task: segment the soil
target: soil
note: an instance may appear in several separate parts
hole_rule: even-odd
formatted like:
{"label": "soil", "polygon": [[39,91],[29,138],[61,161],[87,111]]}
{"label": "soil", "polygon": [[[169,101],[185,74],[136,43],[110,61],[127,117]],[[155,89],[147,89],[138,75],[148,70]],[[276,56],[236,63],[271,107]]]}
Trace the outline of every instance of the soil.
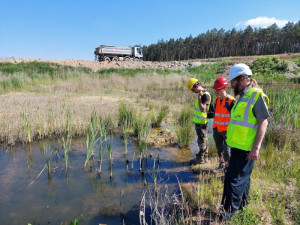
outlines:
{"label": "soil", "polygon": [[[228,68],[232,65],[241,62],[247,63],[251,63],[259,57],[262,56],[241,56],[237,57],[227,57],[208,59],[201,59],[185,61],[173,61],[163,62],[141,61],[113,61],[109,62],[103,61],[103,62],[84,60],[75,59],[59,60],[56,59],[52,60],[45,60],[38,58],[39,59],[29,58],[16,58],[12,57],[8,58],[0,59],[0,62],[8,62],[12,63],[29,62],[35,61],[42,62],[50,62],[76,67],[85,67],[90,68],[94,71],[97,71],[110,68],[123,68],[132,69],[141,68],[139,69],[146,68],[169,69],[177,70],[175,69],[184,69],[189,66],[198,66],[204,64],[215,62],[225,61],[230,61],[233,63],[229,63]],[[276,55],[279,59],[284,60],[300,57],[300,54],[279,54],[281,55]],[[289,73],[286,77],[294,77],[293,73]],[[297,67],[294,62],[293,65],[288,66],[293,68]]]}
{"label": "soil", "polygon": [[69,66],[78,67],[85,67],[90,68],[94,71],[97,71],[110,68],[125,68],[130,69],[143,68],[147,68],[170,69],[182,69],[192,64],[185,62],[180,62],[176,61],[162,62],[140,61],[120,61],[102,62],[83,60],[72,59],[64,60],[48,60],[28,58],[15,58],[11,57],[11,58],[0,59],[0,62],[8,62],[13,63],[30,62],[34,61],[41,62],[51,62]]}

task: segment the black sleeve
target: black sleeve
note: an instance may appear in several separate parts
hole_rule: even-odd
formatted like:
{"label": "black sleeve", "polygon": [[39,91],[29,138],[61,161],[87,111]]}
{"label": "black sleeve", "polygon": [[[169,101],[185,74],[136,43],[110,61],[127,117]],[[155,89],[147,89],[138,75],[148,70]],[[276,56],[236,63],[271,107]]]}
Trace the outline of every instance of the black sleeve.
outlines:
{"label": "black sleeve", "polygon": [[232,100],[232,101],[229,108],[230,108],[230,112],[231,111],[233,107],[236,102],[236,100]]}
{"label": "black sleeve", "polygon": [[209,95],[205,94],[203,96],[202,94],[201,100],[202,104],[209,104],[209,99],[210,101]]}

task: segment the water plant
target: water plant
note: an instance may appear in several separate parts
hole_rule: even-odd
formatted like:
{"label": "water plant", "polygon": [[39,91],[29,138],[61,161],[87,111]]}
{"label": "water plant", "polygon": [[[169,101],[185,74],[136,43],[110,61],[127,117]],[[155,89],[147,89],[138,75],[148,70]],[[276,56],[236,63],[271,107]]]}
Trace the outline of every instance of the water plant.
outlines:
{"label": "water plant", "polygon": [[100,175],[102,171],[102,167],[103,157],[105,147],[104,145],[107,138],[107,128],[105,120],[102,116],[99,116],[98,121],[99,139],[99,171],[98,171]]}
{"label": "water plant", "polygon": [[149,122],[150,120],[149,116],[145,116],[147,117],[145,119],[142,115],[138,115],[134,117],[134,123],[133,121],[134,127],[134,132],[137,136],[138,141],[139,145],[139,153],[140,165],[140,169],[139,169],[142,173],[142,160],[147,157],[148,146],[147,139],[150,132]]}
{"label": "water plant", "polygon": [[65,169],[66,173],[68,169],[69,150],[68,147],[68,139],[66,142],[63,136],[62,138],[62,144],[63,142],[62,147],[62,148],[64,152]]}
{"label": "water plant", "polygon": [[48,174],[48,177],[51,177],[51,164],[52,154],[50,146],[45,143],[43,143],[43,149],[45,158],[46,166]]}
{"label": "water plant", "polygon": [[121,128],[121,132],[124,142],[124,147],[126,160],[127,162],[127,152],[128,140],[130,132],[131,127],[133,126],[133,122],[134,114],[133,108],[127,105],[123,102],[119,104],[119,123]]}
{"label": "water plant", "polygon": [[96,142],[100,139],[98,138],[97,137],[98,133],[97,124],[97,118],[96,113],[97,112],[93,111],[90,118],[90,123],[86,132],[86,146],[87,150],[85,163],[84,166],[85,168],[87,164],[92,156],[94,155]]}
{"label": "water plant", "polygon": [[191,108],[186,106],[184,106],[181,111],[177,119],[177,124],[175,124],[175,132],[177,137],[179,148],[188,147],[194,138],[195,134],[193,128],[193,121],[192,123],[193,116],[193,112]]}
{"label": "water plant", "polygon": [[67,173],[68,167],[69,152],[71,151],[72,134],[71,131],[71,115],[69,109],[67,112],[66,127],[67,135],[66,133],[66,138],[62,137],[62,148],[64,152],[65,170]]}
{"label": "water plant", "polygon": [[152,120],[151,126],[154,127],[159,127],[161,124],[163,119],[165,118],[169,111],[169,106],[165,105],[164,105],[162,106],[161,106],[157,116],[154,116],[154,118]]}
{"label": "water plant", "polygon": [[25,128],[26,133],[27,137],[27,141],[30,142],[31,142],[31,126],[29,120],[29,118],[24,109],[23,112],[21,114],[22,119],[24,128]]}
{"label": "water plant", "polygon": [[110,169],[109,167],[110,173],[110,178],[114,177],[113,176],[112,169],[113,162],[112,161],[112,138],[111,136],[107,143],[107,148],[109,156],[109,165]]}

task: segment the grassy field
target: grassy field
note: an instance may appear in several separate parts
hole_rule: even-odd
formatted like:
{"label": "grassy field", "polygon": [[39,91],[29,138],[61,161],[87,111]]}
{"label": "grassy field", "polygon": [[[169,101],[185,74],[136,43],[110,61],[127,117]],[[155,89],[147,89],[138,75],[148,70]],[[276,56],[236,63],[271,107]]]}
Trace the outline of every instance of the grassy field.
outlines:
{"label": "grassy field", "polygon": [[[119,129],[126,138],[130,126],[137,126],[132,129],[140,130],[141,145],[145,140],[141,118],[148,118],[147,123],[158,126],[163,122],[175,126],[174,130],[179,146],[188,146],[195,134],[189,119],[191,115],[188,109],[193,109],[195,97],[185,86],[187,81],[190,77],[197,77],[204,86],[213,93],[211,87],[216,77],[226,74],[232,62],[228,59],[221,62],[210,63],[195,67],[190,67],[183,71],[152,69],[111,69],[94,72],[86,68],[74,68],[51,63],[36,62],[15,64],[7,63],[0,63],[0,142],[4,145],[12,145],[20,142],[25,143],[54,136],[64,137],[65,149],[68,148],[68,138],[78,135],[85,135],[91,139],[95,134],[93,130],[92,117],[109,119],[111,129]],[[251,196],[251,204],[244,210],[238,213],[229,224],[300,224],[300,162],[299,138],[300,134],[299,102],[300,100],[299,77],[287,79],[284,74],[288,72],[297,73],[297,68],[289,71],[288,61],[283,61],[271,58],[264,58],[252,64],[255,77],[264,89],[265,93],[270,97],[270,107],[271,117],[260,159],[256,164],[252,177]],[[180,184],[184,198],[177,213],[181,218],[176,217],[176,223],[181,224],[199,220],[202,216],[214,220],[221,200],[223,176],[215,175],[211,172],[217,166],[217,159],[213,158],[210,164],[198,166],[192,168],[199,176],[199,182]],[[210,155],[216,157],[216,151],[213,146]],[[299,58],[294,58],[293,62],[299,65]],[[133,116],[128,110],[124,105],[130,106]]]}

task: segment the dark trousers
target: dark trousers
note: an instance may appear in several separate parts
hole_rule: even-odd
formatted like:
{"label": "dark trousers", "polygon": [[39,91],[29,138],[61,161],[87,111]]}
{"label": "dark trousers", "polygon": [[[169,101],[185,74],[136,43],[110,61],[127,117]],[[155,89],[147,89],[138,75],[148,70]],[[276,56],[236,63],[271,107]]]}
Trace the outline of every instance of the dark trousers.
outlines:
{"label": "dark trousers", "polygon": [[249,152],[240,149],[232,148],[231,151],[231,156],[229,162],[229,166],[225,176],[223,195],[222,200],[222,204],[225,212],[221,213],[222,219],[226,220],[232,217],[237,210],[241,209],[248,204],[248,199],[250,184],[250,178],[253,168],[254,164],[254,160],[248,161],[248,156]]}
{"label": "dark trousers", "polygon": [[213,128],[213,137],[216,144],[216,145],[218,152],[218,156],[224,158],[225,162],[229,161],[230,155],[230,149],[227,145],[226,141],[227,135],[227,131],[221,132],[218,131],[217,128]]}

